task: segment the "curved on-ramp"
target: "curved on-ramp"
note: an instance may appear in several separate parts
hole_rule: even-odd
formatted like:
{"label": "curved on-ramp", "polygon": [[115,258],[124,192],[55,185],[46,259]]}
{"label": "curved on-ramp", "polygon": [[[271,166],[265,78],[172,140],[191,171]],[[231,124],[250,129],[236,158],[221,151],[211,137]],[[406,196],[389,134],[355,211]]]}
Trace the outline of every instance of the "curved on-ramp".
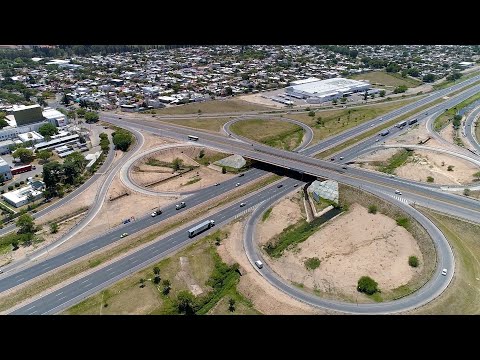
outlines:
{"label": "curved on-ramp", "polygon": [[246,143],[259,143],[251,139],[237,134],[236,134],[230,130],[231,125],[237,122],[241,121],[257,119],[262,120],[270,120],[281,121],[291,123],[301,127],[305,132],[300,145],[292,151],[298,151],[307,147],[311,142],[313,138],[314,134],[312,129],[307,125],[297,120],[284,117],[266,116],[242,116],[233,119],[229,121],[223,125],[223,130],[227,135],[231,137],[239,140]]}
{"label": "curved on-ramp", "polygon": [[[353,314],[389,314],[408,311],[424,305],[438,297],[448,286],[453,278],[455,263],[453,252],[447,240],[440,230],[427,218],[415,209],[391,197],[376,191],[372,188],[367,191],[396,205],[413,217],[422,225],[431,237],[436,248],[437,262],[436,270],[428,282],[415,292],[397,300],[378,303],[364,303],[358,304],[320,298],[293,286],[285,280],[279,277],[268,265],[265,261],[262,269],[258,269],[254,264],[255,260],[262,259],[255,241],[255,231],[257,223],[265,211],[280,199],[274,198],[267,200],[254,210],[245,227],[243,239],[244,249],[252,267],[271,284],[288,295],[298,300],[314,307]],[[443,268],[449,269],[447,276],[440,275]]]}

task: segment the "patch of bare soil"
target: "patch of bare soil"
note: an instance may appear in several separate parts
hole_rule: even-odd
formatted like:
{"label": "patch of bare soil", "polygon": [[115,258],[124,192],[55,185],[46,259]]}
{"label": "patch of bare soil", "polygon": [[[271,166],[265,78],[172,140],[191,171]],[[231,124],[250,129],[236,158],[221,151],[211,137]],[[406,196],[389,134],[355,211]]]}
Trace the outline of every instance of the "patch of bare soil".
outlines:
{"label": "patch of bare soil", "polygon": [[301,213],[299,202],[292,198],[299,195],[298,191],[274,205],[268,218],[263,222],[261,219],[256,230],[256,237],[260,246],[268,242],[268,240],[279,234],[287,227],[299,221],[302,217],[302,211]]}
{"label": "patch of bare soil", "polygon": [[[422,264],[417,268],[413,268],[408,265],[408,256],[415,255],[423,265],[422,254],[413,236],[405,229],[397,225],[395,220],[380,214],[369,214],[367,209],[355,203],[350,208],[349,212],[334,219],[302,243],[292,250],[286,251],[284,256],[278,259],[270,259],[269,264],[281,276],[286,279],[309,288],[353,300],[363,301],[356,289],[359,278],[363,276],[369,276],[377,281],[381,290],[391,290],[407,283],[415,274],[421,272]],[[314,270],[307,270],[304,263],[308,259],[316,256],[321,262],[319,267]]]}
{"label": "patch of bare soil", "polygon": [[216,248],[223,261],[229,264],[238,263],[245,272],[241,277],[237,289],[253,303],[255,309],[265,314],[327,314],[327,312],[322,310],[317,309],[291,298],[270,284],[254,270],[245,253],[243,246],[243,230],[245,225],[244,221],[234,223],[225,229],[231,234],[226,239],[222,240],[222,244]]}
{"label": "patch of bare soil", "polygon": [[[410,160],[402,166],[396,169],[397,176],[413,180],[426,182],[428,176],[434,177],[434,183],[443,184],[454,184],[459,185],[471,183],[473,180],[473,174],[479,170],[477,166],[467,161],[450,155],[427,151],[420,150],[416,150]],[[448,166],[453,166],[452,171],[448,171]]]}

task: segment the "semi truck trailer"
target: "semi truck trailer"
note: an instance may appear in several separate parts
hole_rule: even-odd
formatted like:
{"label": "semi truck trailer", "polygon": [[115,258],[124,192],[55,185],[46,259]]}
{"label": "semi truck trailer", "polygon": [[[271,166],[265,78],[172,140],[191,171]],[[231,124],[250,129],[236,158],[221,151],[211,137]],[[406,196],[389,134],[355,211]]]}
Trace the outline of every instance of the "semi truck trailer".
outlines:
{"label": "semi truck trailer", "polygon": [[191,238],[204,231],[214,226],[215,224],[214,220],[207,220],[188,230],[188,236]]}

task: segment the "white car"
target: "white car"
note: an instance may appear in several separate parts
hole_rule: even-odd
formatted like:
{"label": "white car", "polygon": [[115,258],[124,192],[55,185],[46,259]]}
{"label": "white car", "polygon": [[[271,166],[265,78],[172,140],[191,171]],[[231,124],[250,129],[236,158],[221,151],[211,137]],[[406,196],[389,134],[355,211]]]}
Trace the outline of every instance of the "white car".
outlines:
{"label": "white car", "polygon": [[243,202],[241,204],[240,202],[240,207],[243,207],[247,204]]}
{"label": "white car", "polygon": [[401,191],[397,190],[395,190],[395,194],[402,195]]}
{"label": "white car", "polygon": [[448,269],[444,268],[441,273],[444,277],[445,276],[447,275],[447,270]]}
{"label": "white car", "polygon": [[219,184],[220,183],[215,183],[214,186],[218,186]]}
{"label": "white car", "polygon": [[260,260],[256,260],[258,261],[255,261],[255,265],[260,269],[263,268],[263,264]]}
{"label": "white car", "polygon": [[153,217],[157,216],[157,212],[155,211],[151,213],[152,218]]}
{"label": "white car", "polygon": [[235,187],[236,185],[236,187],[240,186],[240,183],[236,183]]}

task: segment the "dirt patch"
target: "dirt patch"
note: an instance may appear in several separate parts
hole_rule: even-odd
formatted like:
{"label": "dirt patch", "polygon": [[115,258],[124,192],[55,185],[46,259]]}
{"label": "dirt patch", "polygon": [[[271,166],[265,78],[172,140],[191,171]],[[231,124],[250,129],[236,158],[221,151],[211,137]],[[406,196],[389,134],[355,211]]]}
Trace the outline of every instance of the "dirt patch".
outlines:
{"label": "dirt patch", "polygon": [[[394,173],[400,177],[417,181],[426,182],[429,176],[434,177],[434,183],[449,185],[459,185],[472,183],[474,179],[473,174],[479,170],[475,164],[451,155],[425,150],[415,150],[412,155],[408,159],[405,164],[395,169]],[[400,150],[397,148],[389,148],[376,150],[369,154],[364,154],[357,159],[357,166],[367,169],[378,170],[378,167]],[[448,166],[453,166],[453,171],[448,171]],[[428,145],[431,145],[429,141]]]}
{"label": "dirt patch", "polygon": [[260,221],[256,231],[256,237],[259,244],[262,245],[266,244],[270,239],[279,234],[287,227],[297,222],[303,217],[299,203],[296,198],[300,196],[300,193],[296,192],[273,206],[270,214],[265,221]]}
{"label": "dirt patch", "polygon": [[192,293],[193,295],[197,296],[203,293],[203,291],[201,287],[197,284],[195,280],[192,276],[191,274],[189,261],[187,257],[182,256],[179,258],[180,268],[181,269],[175,276],[175,278],[180,279],[185,282],[189,289]]}
{"label": "dirt patch", "polygon": [[[423,264],[423,258],[420,250],[413,236],[405,229],[397,225],[395,221],[384,215],[378,214],[369,214],[367,209],[357,204],[353,204],[349,212],[333,220],[324,227],[294,249],[286,252],[280,259],[271,260],[270,264],[274,270],[284,278],[292,282],[327,293],[362,300],[356,289],[358,279],[366,274],[376,280],[381,290],[392,290],[409,282],[415,274],[421,272],[422,265],[415,269],[408,266],[408,256],[415,255]],[[305,260],[316,256],[321,262],[319,267],[312,271],[307,270],[304,264]]]}
{"label": "dirt patch", "polygon": [[[143,158],[134,164],[131,174],[132,180],[141,186],[165,179],[169,179],[157,185],[153,185],[148,189],[159,191],[190,191],[200,189],[214,184],[215,182],[224,181],[234,176],[233,174],[221,174],[217,171],[200,164],[203,160],[199,158],[200,153],[203,149],[204,155],[203,159],[215,159],[219,157],[219,153],[211,149],[192,146],[162,150],[154,154],[148,155]],[[181,158],[185,166],[198,166],[198,168],[177,177],[172,176],[177,173],[171,168],[163,166],[155,166],[149,165],[149,159],[157,160],[166,163],[170,163],[176,158]]]}
{"label": "dirt patch", "polygon": [[326,311],[319,310],[291,298],[287,295],[271,285],[256,272],[248,260],[243,247],[243,230],[245,225],[244,221],[231,224],[227,230],[230,234],[229,237],[223,240],[220,246],[216,248],[223,261],[229,264],[237,263],[245,270],[245,274],[241,277],[236,289],[253,303],[255,309],[265,314],[326,314]]}

